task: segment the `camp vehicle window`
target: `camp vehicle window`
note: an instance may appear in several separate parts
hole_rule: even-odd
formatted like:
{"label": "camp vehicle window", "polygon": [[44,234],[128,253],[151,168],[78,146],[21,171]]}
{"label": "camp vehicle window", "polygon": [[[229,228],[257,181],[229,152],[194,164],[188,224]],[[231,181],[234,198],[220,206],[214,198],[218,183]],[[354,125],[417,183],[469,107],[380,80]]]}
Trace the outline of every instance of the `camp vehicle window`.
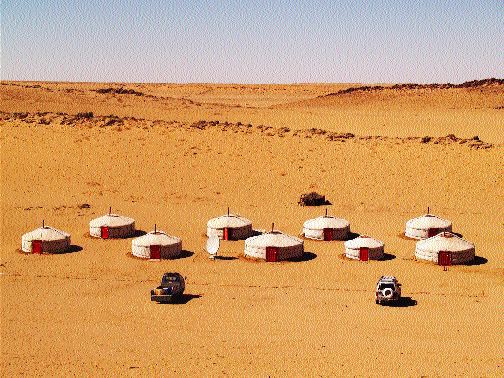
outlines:
{"label": "camp vehicle window", "polygon": [[379,289],[382,290],[389,288],[390,289],[394,290],[395,287],[393,283],[382,283],[379,285]]}
{"label": "camp vehicle window", "polygon": [[170,282],[174,282],[178,281],[178,277],[176,276],[168,276],[164,277],[164,280]]}

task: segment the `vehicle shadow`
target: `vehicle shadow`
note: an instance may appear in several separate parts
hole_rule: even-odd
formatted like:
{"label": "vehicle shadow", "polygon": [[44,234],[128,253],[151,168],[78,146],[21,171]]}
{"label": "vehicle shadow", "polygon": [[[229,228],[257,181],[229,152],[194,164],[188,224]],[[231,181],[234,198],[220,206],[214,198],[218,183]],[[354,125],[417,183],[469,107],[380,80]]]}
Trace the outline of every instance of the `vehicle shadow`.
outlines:
{"label": "vehicle shadow", "polygon": [[200,298],[202,296],[198,294],[182,294],[179,298],[172,300],[174,301],[168,302],[160,302],[157,304],[164,305],[168,305],[172,304],[175,305],[186,304],[190,301],[196,298]]}
{"label": "vehicle shadow", "polygon": [[381,304],[384,306],[391,307],[409,307],[416,306],[418,302],[410,297],[401,297],[398,301],[386,303]]}
{"label": "vehicle shadow", "polygon": [[311,252],[305,251],[301,257],[286,259],[285,261],[295,262],[299,262],[308,261],[315,259],[317,256],[315,253]]}

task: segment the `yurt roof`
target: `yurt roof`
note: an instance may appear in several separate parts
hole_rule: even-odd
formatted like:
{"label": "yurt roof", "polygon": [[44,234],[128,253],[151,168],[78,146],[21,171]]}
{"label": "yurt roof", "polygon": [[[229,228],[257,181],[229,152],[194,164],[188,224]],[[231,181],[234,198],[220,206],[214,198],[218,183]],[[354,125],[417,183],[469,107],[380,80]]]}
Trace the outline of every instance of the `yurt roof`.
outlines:
{"label": "yurt roof", "polygon": [[425,214],[425,215],[415,218],[408,220],[405,226],[417,229],[440,228],[444,228],[448,227],[452,224],[449,220],[443,219],[435,215],[431,214]]}
{"label": "yurt roof", "polygon": [[235,214],[229,214],[210,219],[207,224],[208,227],[213,228],[241,227],[247,226],[252,224],[250,220]]}
{"label": "yurt roof", "polygon": [[266,233],[260,235],[251,237],[245,240],[247,244],[251,244],[257,247],[289,247],[298,245],[304,243],[301,239],[285,234],[279,231],[274,231]]}
{"label": "yurt roof", "polygon": [[365,235],[362,235],[354,239],[350,240],[349,240],[344,243],[345,247],[354,249],[355,248],[359,248],[363,247],[366,248],[376,248],[383,247],[384,243],[381,241]]}
{"label": "yurt roof", "polygon": [[24,238],[30,240],[38,240],[38,239],[47,241],[64,239],[71,236],[70,234],[61,230],[47,226],[45,226],[36,229],[23,235]]}
{"label": "yurt roof", "polygon": [[90,227],[100,227],[104,226],[109,227],[119,227],[129,225],[133,223],[134,219],[116,214],[106,214],[106,215],[96,218],[90,221]]}
{"label": "yurt roof", "polygon": [[158,230],[156,231],[152,231],[144,235],[134,239],[132,243],[137,246],[163,245],[172,245],[180,242],[181,240],[179,237],[171,236],[162,231]]}
{"label": "yurt roof", "polygon": [[450,251],[454,252],[457,251],[463,251],[472,248],[474,248],[474,244],[462,238],[461,238],[450,232],[442,232],[430,238],[417,242],[417,247],[421,249],[427,250]]}
{"label": "yurt roof", "polygon": [[336,228],[334,229],[346,228],[351,224],[347,220],[325,215],[327,216],[322,216],[312,219],[305,221],[303,226],[304,228],[313,229]]}

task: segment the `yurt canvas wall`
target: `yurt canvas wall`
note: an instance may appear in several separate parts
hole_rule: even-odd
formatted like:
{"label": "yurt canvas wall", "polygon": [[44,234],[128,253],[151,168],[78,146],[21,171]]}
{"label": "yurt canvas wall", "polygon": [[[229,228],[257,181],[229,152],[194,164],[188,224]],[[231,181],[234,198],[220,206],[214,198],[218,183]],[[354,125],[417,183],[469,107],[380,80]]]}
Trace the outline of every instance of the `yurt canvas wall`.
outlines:
{"label": "yurt canvas wall", "polygon": [[179,257],[182,251],[182,240],[177,237],[168,235],[162,231],[153,231],[132,240],[132,253],[134,256],[148,259],[169,259]]}
{"label": "yurt canvas wall", "polygon": [[112,238],[124,238],[134,236],[135,232],[135,223],[134,219],[116,214],[107,214],[105,215],[90,221],[90,236],[105,239]]}
{"label": "yurt canvas wall", "polygon": [[44,226],[22,235],[22,251],[28,253],[63,253],[69,250],[71,243],[70,234],[58,229],[47,226]]}
{"label": "yurt canvas wall", "polygon": [[475,245],[449,232],[444,232],[425,240],[422,240],[416,243],[415,258],[430,261],[435,263],[439,263],[439,257],[441,253],[447,255],[449,259],[449,265],[463,264],[473,261],[475,257]]}
{"label": "yurt canvas wall", "polygon": [[384,256],[384,244],[382,241],[372,238],[368,236],[363,235],[348,241],[344,242],[345,250],[345,256],[352,259],[367,261],[368,260],[381,260]]}
{"label": "yurt canvas wall", "polygon": [[217,236],[221,239],[226,240],[240,240],[245,239],[253,235],[252,224],[250,220],[235,214],[230,214],[218,217],[209,220],[207,224],[207,236]]}
{"label": "yurt canvas wall", "polygon": [[306,238],[317,240],[331,241],[332,240],[346,240],[350,231],[350,224],[347,220],[325,215],[327,216],[322,216],[312,219],[306,221],[303,226],[303,233]]}
{"label": "yurt canvas wall", "polygon": [[249,238],[245,240],[245,247],[244,254],[248,257],[266,260],[271,262],[298,258],[302,257],[304,250],[304,244],[302,240],[298,238],[284,234],[278,231],[274,231]]}
{"label": "yurt canvas wall", "polygon": [[405,236],[415,239],[426,239],[433,236],[437,235],[438,233],[446,231],[451,232],[452,230],[452,224],[450,221],[431,214],[425,214],[423,216],[411,219],[407,221],[405,231]]}

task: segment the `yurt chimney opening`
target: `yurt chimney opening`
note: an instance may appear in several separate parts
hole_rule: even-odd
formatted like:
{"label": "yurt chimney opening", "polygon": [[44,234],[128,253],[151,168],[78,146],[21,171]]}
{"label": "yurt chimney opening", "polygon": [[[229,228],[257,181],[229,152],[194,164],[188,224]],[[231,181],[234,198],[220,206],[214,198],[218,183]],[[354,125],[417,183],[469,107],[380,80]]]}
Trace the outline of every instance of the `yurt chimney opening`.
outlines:
{"label": "yurt chimney opening", "polygon": [[157,234],[157,224],[155,224],[154,227],[154,234]]}
{"label": "yurt chimney opening", "polygon": [[427,214],[430,214],[430,207],[428,206],[427,210]]}
{"label": "yurt chimney opening", "polygon": [[329,216],[328,215],[328,210],[326,207],[325,212],[325,217]]}
{"label": "yurt chimney opening", "polygon": [[111,205],[109,208],[109,215],[111,215]]}
{"label": "yurt chimney opening", "polygon": [[231,208],[227,207],[227,214],[228,218],[230,214],[230,209]]}
{"label": "yurt chimney opening", "polygon": [[45,221],[43,218],[43,221],[42,228],[45,228]]}

